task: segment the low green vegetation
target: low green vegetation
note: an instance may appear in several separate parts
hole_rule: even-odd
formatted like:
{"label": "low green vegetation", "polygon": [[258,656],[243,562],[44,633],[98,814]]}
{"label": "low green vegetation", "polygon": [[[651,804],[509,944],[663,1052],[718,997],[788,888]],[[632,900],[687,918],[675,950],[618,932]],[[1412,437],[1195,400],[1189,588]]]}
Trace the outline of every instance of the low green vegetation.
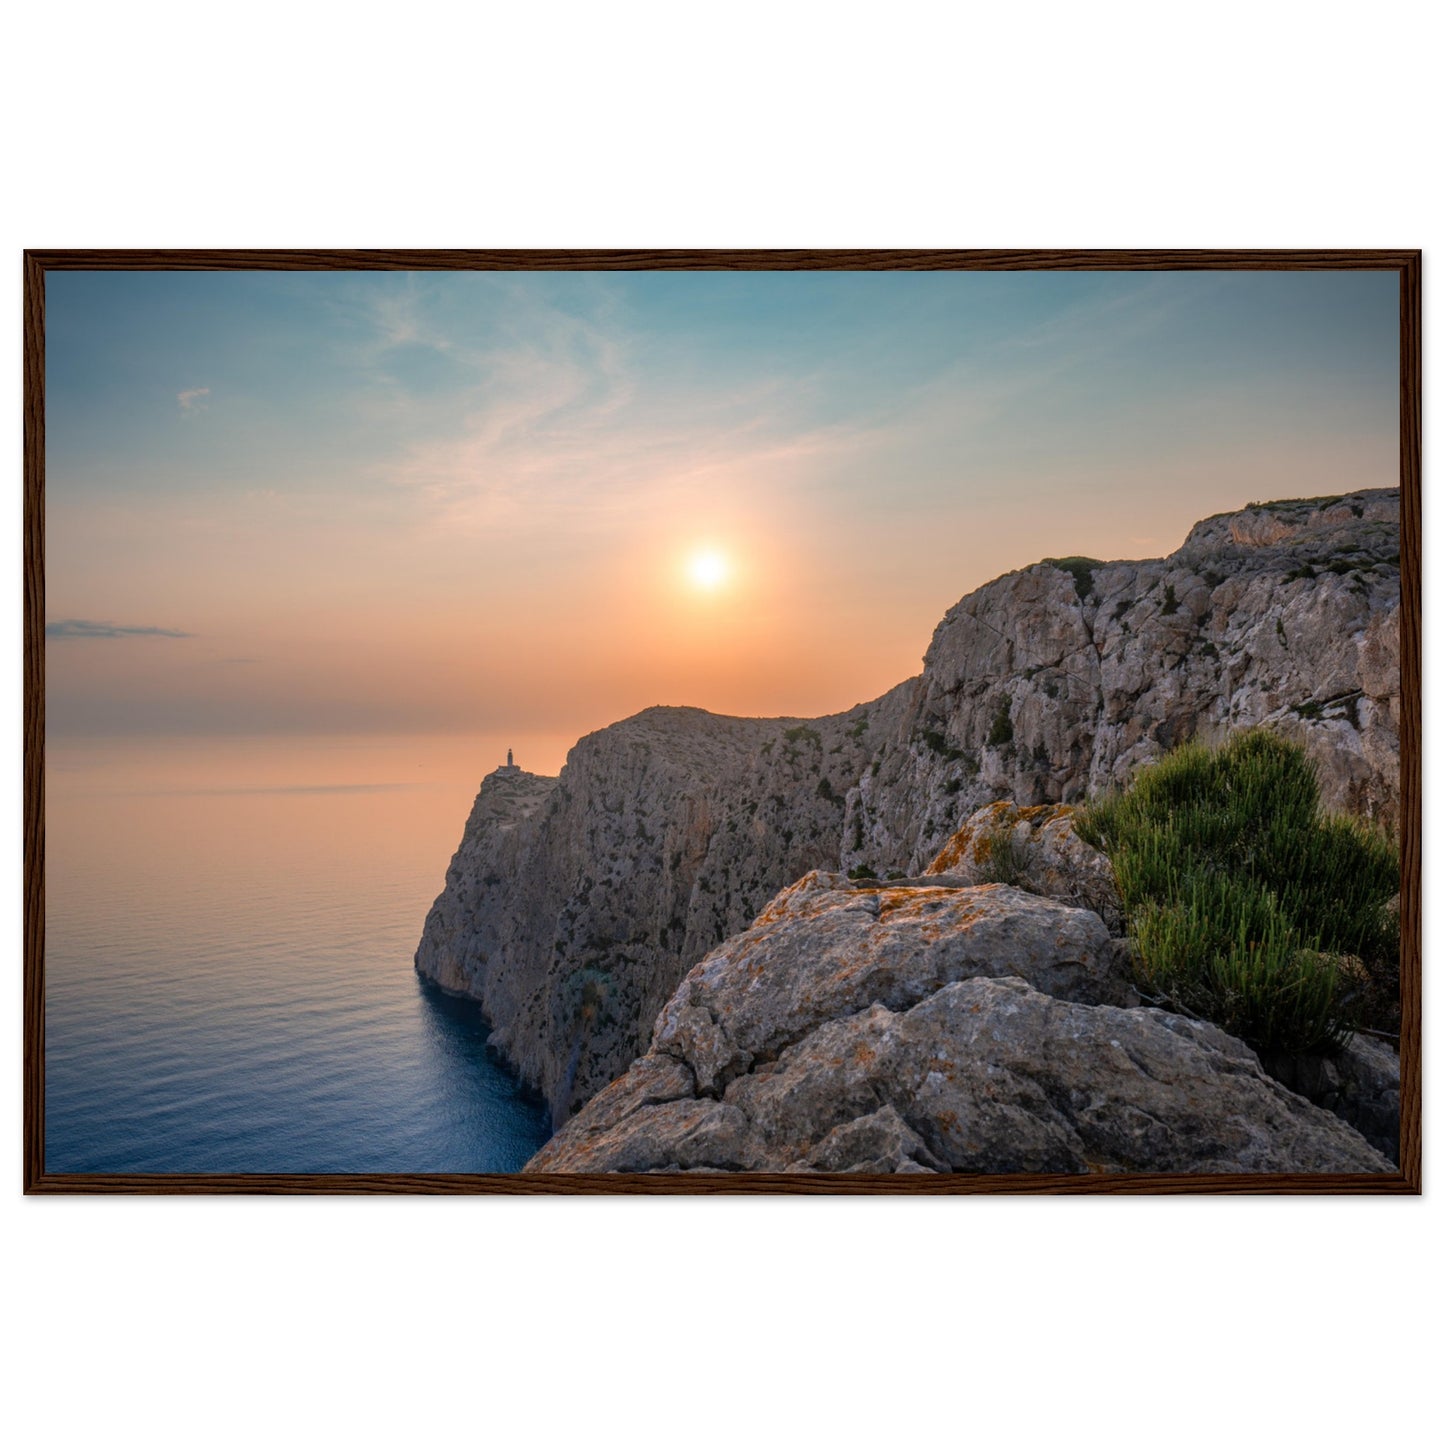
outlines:
{"label": "low green vegetation", "polygon": [[1302,748],[1266,731],[1240,733],[1219,751],[1188,743],[1138,775],[1130,790],[1095,801],[1078,815],[1079,835],[1109,854],[1136,949],[1135,965],[1141,990],[1175,1008],[1206,1018],[1263,1053],[1310,1053],[1335,1047],[1357,1027],[1395,1028],[1398,1018],[1398,917],[1387,907],[1399,888],[1399,855],[1389,838],[1360,820],[1323,813],[1316,776]]}
{"label": "low green vegetation", "polygon": [[1006,814],[982,839],[977,850],[975,873],[979,883],[998,883],[1029,891],[1035,891],[1028,882],[1028,850],[1026,845],[1014,835],[1014,819]]}
{"label": "low green vegetation", "polygon": [[924,729],[919,735],[921,741],[946,762],[958,761],[965,757],[965,753],[950,744],[944,733],[935,729]]}
{"label": "low green vegetation", "polygon": [[1043,559],[1044,564],[1052,566],[1071,575],[1078,598],[1082,601],[1090,595],[1093,589],[1093,574],[1095,569],[1103,564],[1097,559],[1079,556],[1063,558],[1049,558]]}
{"label": "low green vegetation", "polygon": [[1014,731],[1009,701],[1006,697],[1001,701],[999,709],[994,718],[986,740],[986,745],[992,748],[1004,747],[1013,740]]}

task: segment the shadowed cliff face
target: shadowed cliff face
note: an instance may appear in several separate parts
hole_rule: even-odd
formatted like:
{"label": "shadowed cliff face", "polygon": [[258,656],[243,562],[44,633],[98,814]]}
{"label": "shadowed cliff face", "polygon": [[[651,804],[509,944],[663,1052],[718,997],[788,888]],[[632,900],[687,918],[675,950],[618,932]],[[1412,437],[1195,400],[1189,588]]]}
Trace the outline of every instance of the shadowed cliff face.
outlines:
{"label": "shadowed cliff face", "polygon": [[647,1050],[654,1020],[690,968],[722,940],[746,928],[775,893],[815,867],[919,873],[964,819],[999,797],[1026,805],[1074,801],[1117,782],[1185,737],[1219,740],[1232,731],[1265,723],[1304,743],[1320,770],[1325,803],[1395,822],[1398,812],[1398,492],[1377,490],[1322,502],[1276,503],[1200,522],[1178,552],[1160,561],[1042,563],[994,581],[959,602],[937,627],[921,676],[848,713],[812,721],[721,718],[690,708],[654,708],[579,741],[558,780],[500,770],[485,781],[415,957],[420,972],[479,1000],[496,1027],[495,1042],[548,1098],[558,1124]]}

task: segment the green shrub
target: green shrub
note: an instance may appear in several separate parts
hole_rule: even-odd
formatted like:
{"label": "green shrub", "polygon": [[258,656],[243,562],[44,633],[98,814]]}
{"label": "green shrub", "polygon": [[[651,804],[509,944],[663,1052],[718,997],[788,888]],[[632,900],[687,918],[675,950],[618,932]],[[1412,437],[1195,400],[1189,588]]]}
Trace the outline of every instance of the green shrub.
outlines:
{"label": "green shrub", "polygon": [[924,729],[919,735],[920,739],[947,763],[965,758],[965,754],[951,745],[943,733],[935,729]]}
{"label": "green shrub", "polygon": [[1399,857],[1389,839],[1359,820],[1322,814],[1317,779],[1303,749],[1265,731],[1240,734],[1219,751],[1188,743],[1139,775],[1129,791],[1096,801],[1079,814],[1078,833],[1110,855],[1135,945],[1140,988],[1177,1007],[1199,1014],[1264,1052],[1304,1053],[1337,1045],[1359,1023],[1390,1027],[1398,1008],[1398,923],[1386,906],[1398,889]]}
{"label": "green shrub", "polygon": [[1093,574],[1095,569],[1103,564],[1096,559],[1078,556],[1063,558],[1049,558],[1043,559],[1045,565],[1049,565],[1070,574],[1073,580],[1077,597],[1082,601],[1089,596],[1093,588]]}
{"label": "green shrub", "polygon": [[978,882],[1003,884],[1028,891],[1036,891],[1028,884],[1028,850],[1026,844],[1015,836],[1013,819],[1007,814],[982,837],[977,851],[975,872]]}
{"label": "green shrub", "polygon": [[986,742],[987,746],[997,748],[1005,746],[1013,740],[1014,732],[1009,701],[1006,697],[1001,702],[999,709],[994,718]]}

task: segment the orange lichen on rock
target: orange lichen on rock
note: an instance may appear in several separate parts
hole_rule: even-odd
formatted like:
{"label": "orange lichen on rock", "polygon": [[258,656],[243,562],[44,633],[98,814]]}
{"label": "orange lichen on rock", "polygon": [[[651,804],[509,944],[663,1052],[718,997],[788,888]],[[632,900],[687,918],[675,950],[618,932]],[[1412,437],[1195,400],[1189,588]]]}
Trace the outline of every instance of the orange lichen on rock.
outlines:
{"label": "orange lichen on rock", "polygon": [[1011,830],[1023,824],[1027,835],[1060,819],[1073,818],[1074,807],[1064,804],[1044,804],[1019,807],[1008,800],[998,800],[981,808],[954,832],[925,870],[925,877],[954,872],[967,864],[983,865],[991,855],[995,839],[1007,828]]}
{"label": "orange lichen on rock", "polygon": [[1052,821],[1056,818],[1073,816],[1075,809],[1071,804],[1040,804],[1017,808],[1017,819],[1021,821],[1039,825]]}

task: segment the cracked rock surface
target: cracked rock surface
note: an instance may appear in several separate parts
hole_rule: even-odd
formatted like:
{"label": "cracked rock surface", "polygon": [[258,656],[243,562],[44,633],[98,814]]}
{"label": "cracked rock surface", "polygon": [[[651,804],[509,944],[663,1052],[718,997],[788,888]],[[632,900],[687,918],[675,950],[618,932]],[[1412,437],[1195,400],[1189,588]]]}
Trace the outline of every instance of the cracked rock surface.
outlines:
{"label": "cracked rock surface", "polygon": [[863,889],[837,874],[813,873],[779,895],[749,930],[713,951],[689,975],[659,1016],[650,1050],[580,1111],[525,1167],[532,1172],[753,1171],[1039,1173],[1388,1172],[1393,1166],[1348,1125],[1272,1080],[1248,1047],[1210,1025],[1149,1008],[1119,1006],[1131,997],[1113,941],[1097,914],[999,885],[965,886],[944,877]]}

